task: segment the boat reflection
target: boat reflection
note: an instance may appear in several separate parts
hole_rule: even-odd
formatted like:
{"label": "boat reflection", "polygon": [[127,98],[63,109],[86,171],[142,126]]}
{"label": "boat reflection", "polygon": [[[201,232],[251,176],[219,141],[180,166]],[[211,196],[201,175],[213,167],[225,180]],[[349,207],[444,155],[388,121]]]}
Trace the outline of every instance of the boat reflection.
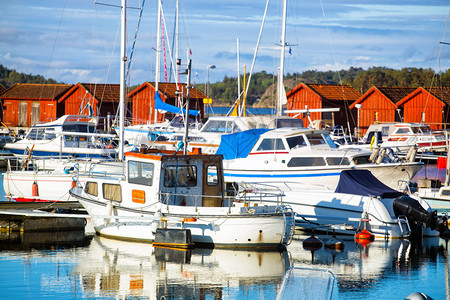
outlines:
{"label": "boat reflection", "polygon": [[[427,264],[435,264],[439,256],[447,258],[448,254],[448,249],[446,242],[438,237],[423,238],[418,241],[397,239],[385,240],[379,240],[366,244],[356,243],[352,237],[342,236],[337,237],[345,242],[344,250],[336,250],[323,247],[319,247],[312,249],[304,246],[303,241],[309,237],[296,235],[294,239],[287,249],[291,255],[291,264],[297,267],[313,267],[328,269],[336,275],[338,294],[344,294],[348,291],[361,293],[361,297],[373,287],[382,285],[393,276],[406,276],[415,270],[422,268]],[[332,236],[317,236],[324,242]]]}
{"label": "boat reflection", "polygon": [[210,298],[219,299],[225,296],[235,298],[239,298],[240,293],[255,289],[264,295],[271,294],[275,297],[289,263],[287,252],[271,251],[252,251],[217,249],[206,249],[178,250],[154,247],[150,244],[145,244],[126,242],[99,237],[94,237],[86,253],[86,257],[80,263],[75,271],[80,278],[85,297],[114,297],[118,298],[141,297],[155,299],[185,299]]}

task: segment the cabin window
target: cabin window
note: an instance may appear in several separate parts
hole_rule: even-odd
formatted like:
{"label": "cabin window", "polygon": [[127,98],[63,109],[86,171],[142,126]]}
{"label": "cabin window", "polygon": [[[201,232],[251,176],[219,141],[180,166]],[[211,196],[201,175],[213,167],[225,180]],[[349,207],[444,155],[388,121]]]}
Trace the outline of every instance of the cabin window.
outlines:
{"label": "cabin window", "polygon": [[258,145],[257,151],[261,151],[280,150],[285,150],[285,147],[283,143],[282,139],[263,139],[259,146]]}
{"label": "cabin window", "polygon": [[296,137],[291,137],[286,139],[289,147],[291,149],[296,148],[303,147],[307,145],[305,140],[303,136],[294,136]]}
{"label": "cabin window", "polygon": [[139,162],[135,161],[129,161],[128,164],[128,182],[131,183],[152,186],[153,182],[154,163]]}
{"label": "cabin window", "polygon": [[408,134],[410,133],[410,129],[408,128],[398,128],[395,132],[394,134]]}
{"label": "cabin window", "polygon": [[348,158],[344,157],[327,157],[326,160],[328,165],[332,166],[335,165],[350,165],[350,162]]}
{"label": "cabin window", "polygon": [[384,126],[381,128],[382,136],[387,137],[389,134],[389,128],[388,126]]}
{"label": "cabin window", "polygon": [[215,186],[218,185],[219,181],[218,178],[218,167],[215,165],[211,165],[207,167],[207,185],[211,186]]}
{"label": "cabin window", "polygon": [[287,166],[290,167],[305,167],[320,166],[324,166],[326,165],[325,161],[323,157],[294,157],[288,162]]}
{"label": "cabin window", "polygon": [[55,129],[53,128],[47,128],[45,132],[45,139],[48,140],[52,140],[56,138]]}
{"label": "cabin window", "polygon": [[88,194],[95,196],[98,196],[98,183],[96,182],[86,182],[85,188],[85,192]]}
{"label": "cabin window", "polygon": [[103,186],[103,197],[108,200],[116,201],[117,202],[121,202],[122,200],[121,192],[121,188],[120,184],[114,184],[104,183]]}
{"label": "cabin window", "polygon": [[43,131],[44,130],[35,128],[36,129],[31,129],[28,134],[26,138],[30,140],[36,140],[43,136]]}
{"label": "cabin window", "polygon": [[164,183],[164,187],[193,187],[197,185],[197,170],[196,166],[191,165],[189,166],[168,166],[165,168]]}
{"label": "cabin window", "polygon": [[367,156],[361,156],[357,157],[354,157],[353,160],[355,164],[355,165],[366,164],[371,163],[369,159],[371,157]]}
{"label": "cabin window", "polygon": [[307,136],[309,141],[311,145],[318,145],[325,144],[326,142],[322,136],[321,134],[311,134]]}

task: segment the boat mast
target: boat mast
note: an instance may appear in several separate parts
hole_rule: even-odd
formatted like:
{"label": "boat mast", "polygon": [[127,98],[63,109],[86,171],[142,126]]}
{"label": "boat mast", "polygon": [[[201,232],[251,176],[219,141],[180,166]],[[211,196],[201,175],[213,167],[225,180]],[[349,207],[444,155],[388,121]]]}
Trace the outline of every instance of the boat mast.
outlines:
{"label": "boat mast", "polygon": [[184,155],[187,155],[188,147],[188,131],[189,125],[188,121],[189,113],[190,90],[191,63],[191,59],[188,60],[187,73],[187,80],[186,103],[185,122],[185,126],[184,145]]}
{"label": "boat mast", "polygon": [[[160,59],[161,39],[161,0],[158,0],[158,4],[157,23],[157,40],[156,57],[156,61],[155,88],[155,93],[159,92],[160,71]],[[157,123],[157,111],[155,106],[154,111],[154,123]],[[155,105],[156,103],[156,97],[155,99]],[[151,113],[150,111],[150,115],[151,117]]]}
{"label": "boat mast", "polygon": [[127,58],[126,55],[126,48],[125,44],[126,34],[126,0],[122,0],[121,17],[121,52],[120,57],[121,61],[120,68],[120,88],[119,111],[119,148],[118,150],[119,160],[123,160],[124,154],[124,109],[126,86],[125,70]]}
{"label": "boat mast", "polygon": [[[282,112],[282,106],[284,103],[285,96],[284,81],[283,83],[284,71],[285,49],[286,43],[285,39],[286,31],[286,26],[287,4],[287,0],[284,0],[283,3],[282,27],[281,38],[281,48],[280,65],[278,75],[278,85],[277,94],[278,98],[277,105],[277,116],[281,116]],[[284,92],[284,98],[283,96],[282,92],[283,94]]]}

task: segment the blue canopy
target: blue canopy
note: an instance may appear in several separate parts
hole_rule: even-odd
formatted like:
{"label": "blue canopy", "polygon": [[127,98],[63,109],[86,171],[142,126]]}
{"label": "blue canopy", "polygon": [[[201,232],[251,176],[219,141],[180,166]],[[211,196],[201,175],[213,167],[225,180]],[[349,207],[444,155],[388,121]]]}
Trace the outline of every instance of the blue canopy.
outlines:
{"label": "blue canopy", "polygon": [[[185,114],[186,112],[186,110],[169,104],[164,102],[161,98],[158,91],[156,91],[155,94],[155,109],[157,109],[167,111],[173,113],[181,113]],[[189,114],[192,115],[197,116],[199,115],[199,111],[197,110],[189,110]]]}
{"label": "blue canopy", "polygon": [[243,158],[247,157],[249,153],[261,135],[271,129],[251,129],[246,131],[229,134],[225,134],[221,136],[221,141],[218,149],[215,154],[222,154],[225,160],[239,158]]}
{"label": "blue canopy", "polygon": [[371,195],[376,197],[380,196],[383,198],[395,198],[404,194],[391,188],[387,186],[383,183],[378,180],[369,170],[359,169],[355,170],[346,170],[342,171],[340,177],[339,182],[335,191],[339,193],[345,193],[357,195],[367,196]]}

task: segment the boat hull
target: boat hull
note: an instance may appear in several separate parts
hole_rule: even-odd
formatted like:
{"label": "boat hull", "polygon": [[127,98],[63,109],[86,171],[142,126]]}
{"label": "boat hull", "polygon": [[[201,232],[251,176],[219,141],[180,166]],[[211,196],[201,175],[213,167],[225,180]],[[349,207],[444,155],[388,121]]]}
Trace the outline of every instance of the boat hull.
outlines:
{"label": "boat hull", "polygon": [[276,248],[282,246],[287,224],[291,222],[286,214],[272,210],[266,212],[264,207],[254,207],[250,208],[242,207],[192,207],[168,206],[161,203],[148,204],[146,209],[138,208],[123,207],[117,203],[113,204],[83,196],[81,189],[71,189],[71,194],[84,206],[90,216],[96,231],[99,235],[117,239],[144,242],[154,242],[156,227],[188,229],[191,231],[192,239],[195,245],[211,245],[215,247],[238,248]]}

